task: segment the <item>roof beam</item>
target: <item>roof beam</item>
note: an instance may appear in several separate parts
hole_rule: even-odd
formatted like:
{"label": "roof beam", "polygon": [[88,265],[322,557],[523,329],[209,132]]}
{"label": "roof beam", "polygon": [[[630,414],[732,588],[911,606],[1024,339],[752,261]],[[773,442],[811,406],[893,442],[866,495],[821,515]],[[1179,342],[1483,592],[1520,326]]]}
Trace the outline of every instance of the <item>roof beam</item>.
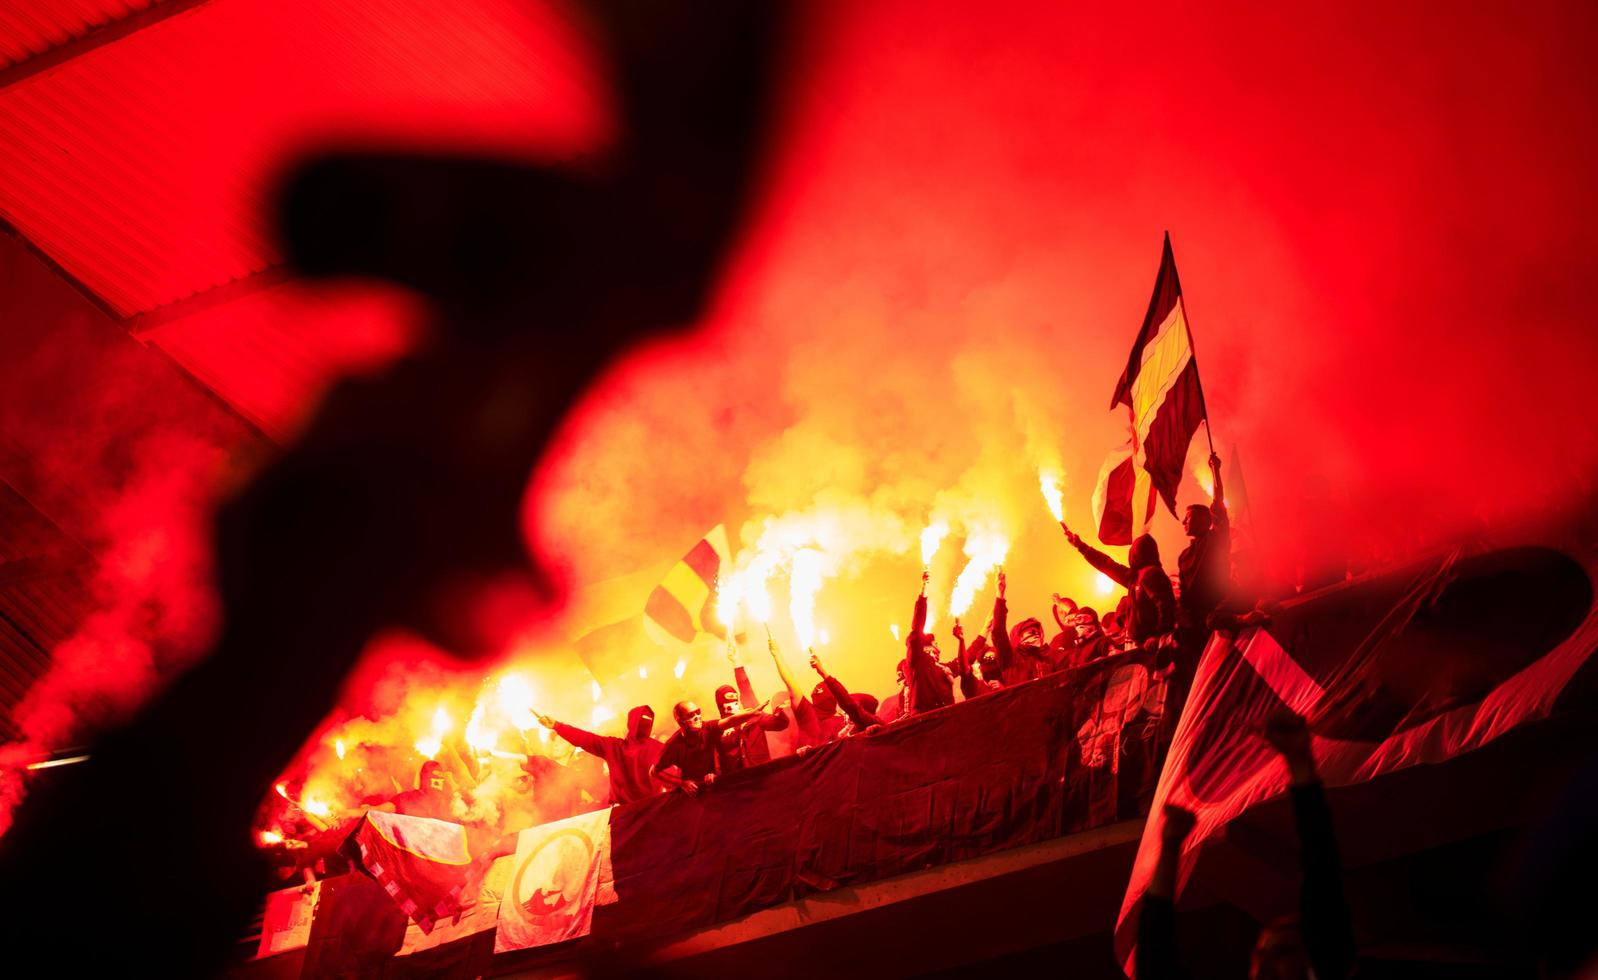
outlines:
{"label": "roof beam", "polygon": [[55,69],[77,58],[143,30],[209,3],[212,0],[165,0],[145,9],[108,22],[92,29],[84,35],[55,46],[39,54],[0,69],[0,90]]}
{"label": "roof beam", "polygon": [[135,314],[122,321],[123,325],[132,336],[141,340],[148,334],[171,322],[223,305],[290,280],[294,272],[280,263],[144,312]]}

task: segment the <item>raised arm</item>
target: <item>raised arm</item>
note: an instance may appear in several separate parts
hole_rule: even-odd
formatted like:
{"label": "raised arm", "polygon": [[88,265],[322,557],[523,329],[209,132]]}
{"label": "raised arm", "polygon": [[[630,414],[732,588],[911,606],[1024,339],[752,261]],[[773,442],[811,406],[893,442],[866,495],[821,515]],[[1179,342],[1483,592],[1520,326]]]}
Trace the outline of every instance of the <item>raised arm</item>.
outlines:
{"label": "raised arm", "polygon": [[775,643],[768,635],[768,647],[779,675],[790,696],[790,701],[795,707],[796,717],[800,703],[806,698],[806,692],[800,689],[796,680],[788,668]]}
{"label": "raised arm", "polygon": [[1163,810],[1157,861],[1139,909],[1138,936],[1136,955],[1138,980],[1163,980],[1180,977],[1176,943],[1175,898],[1180,858],[1184,842],[1196,823],[1193,814],[1176,806],[1168,805]]}
{"label": "raised arm", "polygon": [[1288,767],[1291,797],[1299,835],[1301,869],[1300,924],[1305,950],[1318,978],[1347,978],[1355,963],[1355,947],[1351,918],[1344,894],[1339,853],[1330,813],[1314,761],[1308,727],[1303,718],[1287,709],[1279,709],[1266,720],[1265,737],[1282,755]]}
{"label": "raised arm", "polygon": [[572,745],[600,758],[605,758],[604,750],[605,737],[587,731],[555,720],[548,715],[538,714],[537,718],[541,724]]}
{"label": "raised arm", "polygon": [[922,578],[922,588],[914,606],[909,635],[913,638],[924,634],[928,613],[928,604],[926,592],[929,581],[929,573],[924,571]]}
{"label": "raised arm", "polygon": [[1133,578],[1129,567],[1116,561],[1112,558],[1089,545],[1078,535],[1065,526],[1062,521],[1062,528],[1068,541],[1083,557],[1090,565],[1129,591],[1133,584]]}
{"label": "raised arm", "polygon": [[996,597],[993,609],[991,639],[999,666],[1001,671],[1008,671],[1014,663],[1015,656],[1014,650],[1009,638],[1007,623],[1007,605],[1002,589]]}
{"label": "raised arm", "polygon": [[840,708],[858,730],[883,724],[878,716],[865,710],[858,704],[842,682],[827,672],[818,656],[812,654],[810,662],[836,700]]}
{"label": "raised arm", "polygon": [[741,704],[756,704],[758,701],[751,682],[748,677],[746,668],[739,664],[734,667],[735,684],[739,692]]}

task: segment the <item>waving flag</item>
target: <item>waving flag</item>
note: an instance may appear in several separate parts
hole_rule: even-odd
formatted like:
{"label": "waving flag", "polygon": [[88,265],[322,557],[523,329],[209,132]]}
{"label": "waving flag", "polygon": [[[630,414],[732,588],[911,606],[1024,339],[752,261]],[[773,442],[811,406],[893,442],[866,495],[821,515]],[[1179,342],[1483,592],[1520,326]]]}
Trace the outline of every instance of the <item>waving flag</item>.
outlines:
{"label": "waving flag", "polygon": [[602,809],[520,831],[508,881],[501,898],[495,952],[541,946],[587,935],[590,931],[594,906],[616,902],[611,861],[610,809]]}
{"label": "waving flag", "polygon": [[354,837],[364,869],[393,899],[400,909],[426,933],[431,931],[436,921],[460,914],[463,908],[462,895],[470,876],[471,859],[468,852],[466,830],[462,825],[445,821],[378,811],[368,811]]}
{"label": "waving flag", "polygon": [[[1192,811],[1198,820],[1182,851],[1179,884],[1185,887],[1201,846],[1246,809],[1286,791],[1286,772],[1258,733],[1270,712],[1284,705],[1308,719],[1321,778],[1328,787],[1352,784],[1418,764],[1436,763],[1480,747],[1517,727],[1550,716],[1570,681],[1598,648],[1598,607],[1594,607],[1592,580],[1598,572],[1598,555],[1587,554],[1580,563],[1560,551],[1521,546],[1460,559],[1454,554],[1332,588],[1287,604],[1267,627],[1215,633],[1203,655],[1155,793],[1151,814],[1170,802]],[[1115,932],[1117,951],[1124,964],[1132,958],[1138,908],[1158,854],[1160,820],[1148,820]]]}
{"label": "waving flag", "polygon": [[[1206,418],[1203,395],[1170,240],[1166,234],[1154,291],[1146,316],[1112,400],[1111,408],[1124,404],[1130,409],[1133,429],[1134,473],[1137,480],[1132,499],[1141,500],[1151,485],[1174,515],[1177,488],[1182,478],[1189,444],[1200,422]],[[1132,534],[1140,533],[1144,522],[1138,521]]]}
{"label": "waving flag", "polygon": [[1101,468],[1091,499],[1096,534],[1101,543],[1108,545],[1129,545],[1134,537],[1134,525],[1145,526],[1154,513],[1155,499],[1145,480],[1141,490],[1144,503],[1141,523],[1134,520],[1134,494],[1138,491],[1132,444],[1128,442],[1109,454]]}
{"label": "waving flag", "polygon": [[671,638],[683,643],[690,643],[702,632],[724,638],[725,631],[714,615],[716,582],[720,571],[729,566],[729,549],[724,525],[717,525],[671,568],[648,597],[645,608],[645,628],[658,639]]}

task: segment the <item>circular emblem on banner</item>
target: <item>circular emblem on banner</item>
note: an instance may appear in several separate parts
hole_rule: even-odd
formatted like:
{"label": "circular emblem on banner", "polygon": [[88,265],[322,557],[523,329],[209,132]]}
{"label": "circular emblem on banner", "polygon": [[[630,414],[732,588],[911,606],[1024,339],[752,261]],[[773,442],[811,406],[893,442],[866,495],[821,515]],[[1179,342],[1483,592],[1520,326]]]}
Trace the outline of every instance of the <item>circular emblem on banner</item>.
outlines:
{"label": "circular emblem on banner", "polygon": [[534,918],[565,914],[582,894],[595,854],[595,844],[585,832],[575,829],[566,829],[554,833],[538,844],[516,870],[509,893],[511,900]]}

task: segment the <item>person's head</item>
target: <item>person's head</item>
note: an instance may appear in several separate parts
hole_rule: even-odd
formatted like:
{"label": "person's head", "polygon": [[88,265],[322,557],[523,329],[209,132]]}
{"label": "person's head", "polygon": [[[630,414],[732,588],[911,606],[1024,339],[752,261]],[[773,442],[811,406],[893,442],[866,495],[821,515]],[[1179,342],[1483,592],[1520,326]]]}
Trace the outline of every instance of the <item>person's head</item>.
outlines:
{"label": "person's head", "polygon": [[1213,519],[1209,506],[1194,503],[1186,508],[1183,520],[1183,527],[1186,534],[1191,537],[1196,538],[1204,536],[1212,528]]}
{"label": "person's head", "polygon": [[924,650],[935,659],[939,659],[941,652],[934,634],[928,632],[923,635]]}
{"label": "person's head", "polygon": [[1249,973],[1250,980],[1304,980],[1311,975],[1311,964],[1305,947],[1299,920],[1294,916],[1285,916],[1267,923],[1262,930],[1251,953]]}
{"label": "person's head", "polygon": [[1014,626],[1011,631],[1011,645],[1016,648],[1035,648],[1042,647],[1045,643],[1045,637],[1041,622],[1035,618],[1027,618]]}
{"label": "person's head", "polygon": [[736,688],[731,685],[722,685],[715,691],[717,709],[721,717],[727,717],[742,710],[740,695]]}
{"label": "person's head", "polygon": [[444,766],[436,760],[427,760],[420,768],[418,776],[418,788],[428,791],[442,793],[446,788],[446,776]]}
{"label": "person's head", "polygon": [[1054,596],[1054,605],[1059,614],[1063,618],[1068,616],[1076,611],[1078,607],[1076,602],[1072,598],[1058,595]]}
{"label": "person's head", "polygon": [[1157,542],[1150,534],[1143,534],[1134,540],[1129,550],[1128,565],[1131,570],[1135,571],[1144,567],[1159,566],[1160,560]]}
{"label": "person's head", "polygon": [[823,682],[817,684],[812,690],[810,698],[813,707],[820,717],[830,717],[836,713],[838,707],[836,698]]}
{"label": "person's head", "polygon": [[1112,611],[1104,614],[1100,622],[1101,631],[1110,636],[1120,631],[1121,627],[1120,619],[1116,612]]}
{"label": "person's head", "polygon": [[881,704],[876,697],[868,693],[861,693],[852,695],[854,702],[868,714],[875,714]]}
{"label": "person's head", "polygon": [[646,705],[641,705],[630,709],[628,716],[628,735],[636,740],[650,737],[654,720],[654,714],[652,708]]}
{"label": "person's head", "polygon": [[896,682],[898,686],[902,687],[906,684],[907,670],[907,660],[901,660],[896,667]]}
{"label": "person's head", "polygon": [[692,701],[684,701],[678,703],[674,708],[674,717],[679,727],[684,730],[697,731],[703,728],[702,710]]}
{"label": "person's head", "polygon": [[1075,631],[1079,640],[1090,640],[1100,632],[1100,623],[1096,611],[1090,607],[1081,607],[1071,618],[1069,622]]}

